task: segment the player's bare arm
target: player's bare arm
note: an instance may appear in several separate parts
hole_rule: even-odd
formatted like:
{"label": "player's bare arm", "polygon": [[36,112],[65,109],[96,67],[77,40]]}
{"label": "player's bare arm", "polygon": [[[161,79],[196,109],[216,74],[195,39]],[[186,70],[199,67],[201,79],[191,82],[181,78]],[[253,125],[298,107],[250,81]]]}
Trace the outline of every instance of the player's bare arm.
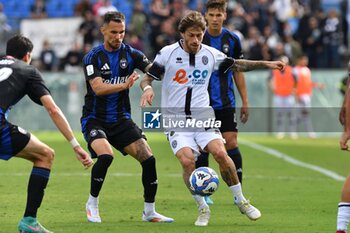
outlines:
{"label": "player's bare arm", "polygon": [[47,111],[50,117],[53,121],[56,126],[60,131],[62,134],[66,139],[66,140],[70,142],[77,156],[77,158],[83,165],[83,166],[87,167],[92,166],[93,162],[88,154],[81,147],[75,138],[71,128],[66,118],[59,107],[56,104],[52,98],[51,95],[45,95],[40,98],[40,99],[43,105]]}
{"label": "player's bare arm", "polygon": [[154,98],[154,94],[153,89],[151,83],[155,79],[147,74],[146,74],[142,80],[141,81],[140,86],[143,91],[143,93],[140,100],[140,105],[141,107],[145,107],[147,104],[151,106]]}
{"label": "player's bare arm", "polygon": [[134,85],[135,81],[139,79],[139,75],[135,70],[127,79],[124,83],[112,84],[108,83],[104,83],[102,77],[97,77],[91,80],[89,80],[89,82],[92,88],[96,95],[100,96],[101,95],[106,95],[114,93],[123,91],[130,88]]}
{"label": "player's bare arm", "polygon": [[274,69],[283,70],[285,67],[285,63],[284,63],[281,61],[257,61],[241,59],[236,59],[238,60],[235,60],[233,67],[232,65],[232,70],[234,71],[245,72],[260,69]]}
{"label": "player's bare arm", "polygon": [[242,123],[246,123],[248,120],[249,115],[248,106],[248,98],[247,93],[245,80],[244,75],[244,73],[240,72],[235,72],[233,77],[238,91],[240,95],[242,101],[242,105],[240,115],[240,119]]}

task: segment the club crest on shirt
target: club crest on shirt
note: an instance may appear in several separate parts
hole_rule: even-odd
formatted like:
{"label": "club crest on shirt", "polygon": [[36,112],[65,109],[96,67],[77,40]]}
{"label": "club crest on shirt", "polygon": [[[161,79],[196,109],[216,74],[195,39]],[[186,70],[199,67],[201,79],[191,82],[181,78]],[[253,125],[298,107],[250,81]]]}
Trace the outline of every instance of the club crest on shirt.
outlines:
{"label": "club crest on shirt", "polygon": [[172,143],[172,147],[175,149],[177,146],[177,141],[175,139]]}
{"label": "club crest on shirt", "polygon": [[223,44],[222,49],[222,51],[226,54],[230,53],[229,52],[229,45],[227,44]]}
{"label": "club crest on shirt", "polygon": [[126,59],[124,58],[123,57],[120,61],[120,66],[123,70],[124,69],[128,66],[128,63]]}
{"label": "club crest on shirt", "polygon": [[205,65],[209,64],[208,63],[208,57],[207,56],[203,56],[202,59],[202,63]]}

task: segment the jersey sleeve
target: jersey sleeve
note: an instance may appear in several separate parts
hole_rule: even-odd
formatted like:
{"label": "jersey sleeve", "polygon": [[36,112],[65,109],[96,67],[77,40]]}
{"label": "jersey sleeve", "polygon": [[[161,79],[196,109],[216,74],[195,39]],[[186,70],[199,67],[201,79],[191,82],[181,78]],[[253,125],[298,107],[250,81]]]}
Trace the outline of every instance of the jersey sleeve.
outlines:
{"label": "jersey sleeve", "polygon": [[227,56],[222,52],[218,50],[214,49],[212,49],[214,58],[214,70],[219,70],[219,66],[221,69],[222,64],[225,60],[226,57],[227,59]]}
{"label": "jersey sleeve", "polygon": [[87,81],[93,79],[97,77],[101,77],[101,75],[100,71],[98,67],[98,60],[96,54],[93,54],[89,53],[84,57],[83,62],[85,78]]}
{"label": "jersey sleeve", "polygon": [[241,42],[239,38],[236,34],[233,34],[234,44],[233,52],[232,57],[235,59],[243,59],[244,57],[242,50]]}
{"label": "jersey sleeve", "polygon": [[132,57],[134,61],[135,67],[136,68],[140,70],[144,73],[146,72],[145,70],[148,65],[151,64],[151,63],[147,57],[140,51],[136,49],[133,49],[131,53]]}
{"label": "jersey sleeve", "polygon": [[42,77],[42,75],[36,68],[32,67],[31,68],[29,78],[27,82],[27,88],[26,86],[27,91],[27,95],[29,96],[32,101],[40,105],[42,105],[40,98],[45,95],[50,95],[50,92],[45,83]]}
{"label": "jersey sleeve", "polygon": [[162,80],[163,77],[165,72],[166,58],[166,54],[169,54],[166,52],[166,48],[164,48],[160,51],[159,51],[151,67],[147,73],[149,75],[156,80]]}

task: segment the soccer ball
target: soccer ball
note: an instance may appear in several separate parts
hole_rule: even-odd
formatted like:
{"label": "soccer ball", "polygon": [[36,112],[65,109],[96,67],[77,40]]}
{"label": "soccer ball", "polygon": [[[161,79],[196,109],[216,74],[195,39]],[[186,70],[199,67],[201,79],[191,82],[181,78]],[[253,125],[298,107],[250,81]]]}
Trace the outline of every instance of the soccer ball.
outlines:
{"label": "soccer ball", "polygon": [[202,167],[195,169],[192,173],[189,179],[190,185],[190,189],[196,194],[203,196],[207,196],[211,195],[218,189],[219,185],[219,179],[217,173],[212,169],[208,167]]}

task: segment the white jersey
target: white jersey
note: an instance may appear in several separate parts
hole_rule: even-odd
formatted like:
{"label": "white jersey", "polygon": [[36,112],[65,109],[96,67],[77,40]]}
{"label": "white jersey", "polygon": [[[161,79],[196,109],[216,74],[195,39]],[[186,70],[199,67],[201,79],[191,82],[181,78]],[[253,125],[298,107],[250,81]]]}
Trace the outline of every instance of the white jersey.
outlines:
{"label": "white jersey", "polygon": [[[164,76],[162,80],[162,86],[161,105],[163,113],[174,114],[183,114],[195,116],[209,110],[209,113],[214,115],[209,102],[209,94],[207,89],[209,84],[209,80],[213,71],[218,69],[219,65],[224,59],[226,55],[220,51],[206,45],[202,44],[200,50],[195,54],[189,54],[183,49],[182,42],[178,42],[164,47],[157,55],[154,61],[164,68]],[[208,117],[208,111],[205,115]]]}

